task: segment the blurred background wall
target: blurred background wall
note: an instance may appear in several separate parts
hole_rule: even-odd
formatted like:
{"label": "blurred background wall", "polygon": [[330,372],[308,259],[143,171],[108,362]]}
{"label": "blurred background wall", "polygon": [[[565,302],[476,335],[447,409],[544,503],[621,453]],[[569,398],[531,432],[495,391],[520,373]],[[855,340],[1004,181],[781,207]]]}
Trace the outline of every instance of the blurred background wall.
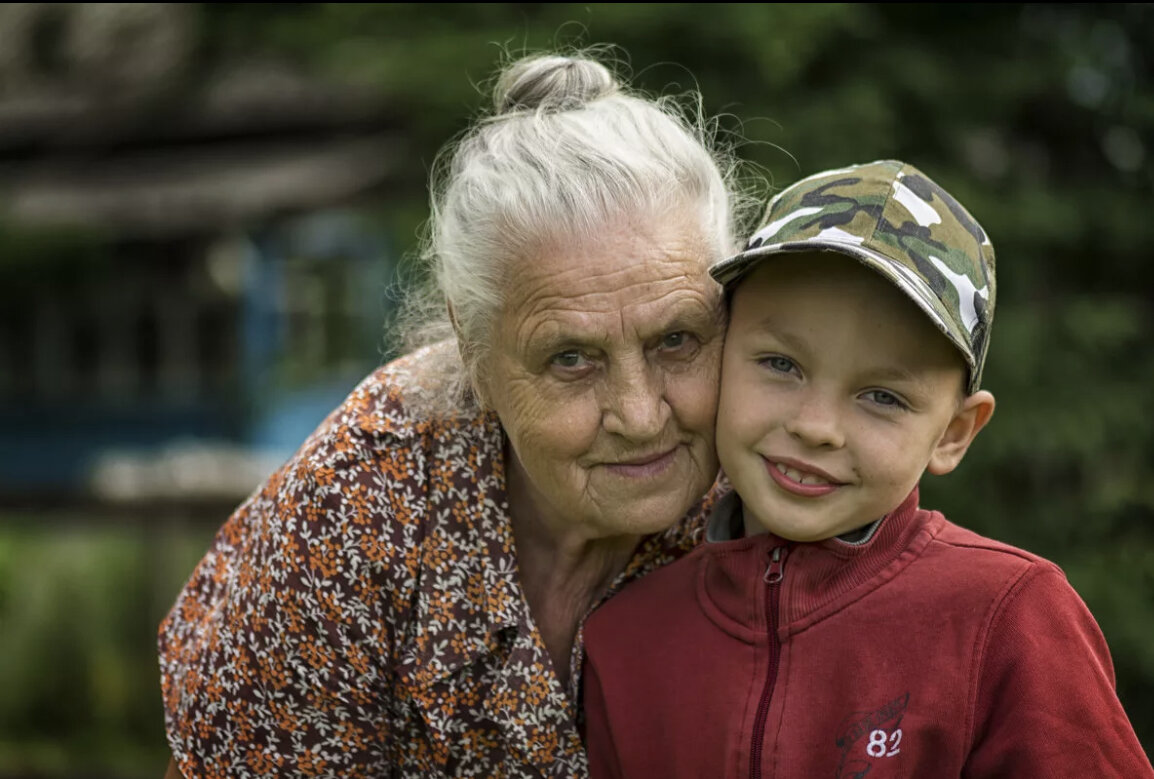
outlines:
{"label": "blurred background wall", "polygon": [[924,484],[924,503],[942,508],[963,524],[1057,560],[1098,617],[1115,655],[1119,692],[1148,751],[1154,746],[1154,184],[1154,12],[1148,4],[387,4],[16,4],[0,5],[0,777],[157,777],[166,762],[154,643],[157,624],[221,521],[368,371],[396,352],[385,331],[426,210],[425,180],[435,153],[484,103],[483,83],[507,51],[611,42],[636,82],[654,94],[700,89],[706,109],[775,188],[826,167],[893,156],[913,162],[957,195],[991,233],[999,257],[999,307],[986,383],[1000,399],[995,420],[957,475]]}

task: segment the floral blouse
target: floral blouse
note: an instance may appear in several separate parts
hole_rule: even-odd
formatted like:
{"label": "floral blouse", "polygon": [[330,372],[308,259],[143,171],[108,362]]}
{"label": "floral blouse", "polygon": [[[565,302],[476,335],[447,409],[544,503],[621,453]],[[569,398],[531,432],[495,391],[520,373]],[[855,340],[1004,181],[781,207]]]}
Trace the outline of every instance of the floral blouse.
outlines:
{"label": "floral blouse", "polygon": [[[587,768],[576,715],[582,636],[573,649],[569,690],[563,690],[530,614],[518,576],[506,495],[503,432],[492,413],[446,419],[423,418],[405,406],[422,387],[419,351],[371,374],[274,476],[227,520],[159,629],[159,656],[168,740],[185,779],[268,777],[585,777]],[[645,540],[611,591],[685,553],[699,538],[708,498],[677,526]]]}

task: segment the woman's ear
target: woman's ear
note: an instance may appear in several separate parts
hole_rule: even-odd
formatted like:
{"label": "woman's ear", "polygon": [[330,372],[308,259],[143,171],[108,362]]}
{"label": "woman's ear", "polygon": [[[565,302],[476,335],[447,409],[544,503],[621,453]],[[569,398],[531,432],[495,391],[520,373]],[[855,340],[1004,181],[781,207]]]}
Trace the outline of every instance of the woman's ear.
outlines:
{"label": "woman's ear", "polygon": [[936,475],[944,475],[952,471],[959,465],[971,444],[982,429],[989,421],[995,409],[995,398],[989,391],[980,390],[964,398],[936,445],[927,466],[927,472]]}
{"label": "woman's ear", "polygon": [[459,344],[462,341],[460,325],[454,308],[450,301],[446,300],[446,305],[448,316],[458,342]]}
{"label": "woman's ear", "polygon": [[[462,335],[460,324],[454,308],[451,302],[446,299],[446,306],[448,315],[454,334],[460,360],[464,366],[468,369],[470,365],[465,346],[465,341]],[[472,381],[471,370],[466,370],[466,374],[470,376],[471,383],[475,385],[476,381]],[[476,393],[476,386],[472,388]]]}
{"label": "woman's ear", "polygon": [[453,329],[460,359],[465,369],[464,375],[468,378],[468,389],[472,392],[473,396],[482,408],[488,408],[483,383],[476,357],[467,353],[467,342],[463,335],[457,315],[451,303],[446,301],[448,316]]}

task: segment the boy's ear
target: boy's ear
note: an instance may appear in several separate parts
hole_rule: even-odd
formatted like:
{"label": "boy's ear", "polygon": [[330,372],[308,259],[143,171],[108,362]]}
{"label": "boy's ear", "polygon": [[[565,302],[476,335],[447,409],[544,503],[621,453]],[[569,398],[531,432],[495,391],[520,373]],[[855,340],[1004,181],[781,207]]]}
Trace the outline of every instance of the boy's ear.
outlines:
{"label": "boy's ear", "polygon": [[978,434],[991,418],[995,407],[995,398],[989,391],[979,390],[964,399],[936,445],[927,467],[928,472],[935,475],[944,475],[954,470],[962,460],[969,447]]}

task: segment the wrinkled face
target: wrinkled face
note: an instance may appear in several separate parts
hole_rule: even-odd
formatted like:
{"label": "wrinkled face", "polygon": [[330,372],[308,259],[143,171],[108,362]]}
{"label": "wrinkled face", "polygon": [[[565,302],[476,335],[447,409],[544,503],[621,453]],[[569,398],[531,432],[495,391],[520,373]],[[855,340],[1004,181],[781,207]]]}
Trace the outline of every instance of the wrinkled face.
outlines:
{"label": "wrinkled face", "polygon": [[747,532],[769,531],[793,541],[815,541],[846,533],[884,516],[906,498],[926,469],[943,474],[955,465],[955,438],[969,432],[956,420],[962,400],[963,367],[960,355],[915,304],[875,272],[844,256],[825,254],[774,256],[753,271],[734,292],[723,362],[717,441],[721,465],[744,502]]}
{"label": "wrinkled face", "polygon": [[505,304],[496,321],[493,348],[481,368],[480,389],[485,402],[497,412],[510,442],[510,500],[514,511],[530,512],[553,533],[592,539],[654,532],[672,525],[710,487],[718,471],[714,442],[718,374],[724,327],[719,288],[705,270],[712,257],[696,221],[679,213],[649,222],[613,224],[584,246],[558,243],[515,264]]}

